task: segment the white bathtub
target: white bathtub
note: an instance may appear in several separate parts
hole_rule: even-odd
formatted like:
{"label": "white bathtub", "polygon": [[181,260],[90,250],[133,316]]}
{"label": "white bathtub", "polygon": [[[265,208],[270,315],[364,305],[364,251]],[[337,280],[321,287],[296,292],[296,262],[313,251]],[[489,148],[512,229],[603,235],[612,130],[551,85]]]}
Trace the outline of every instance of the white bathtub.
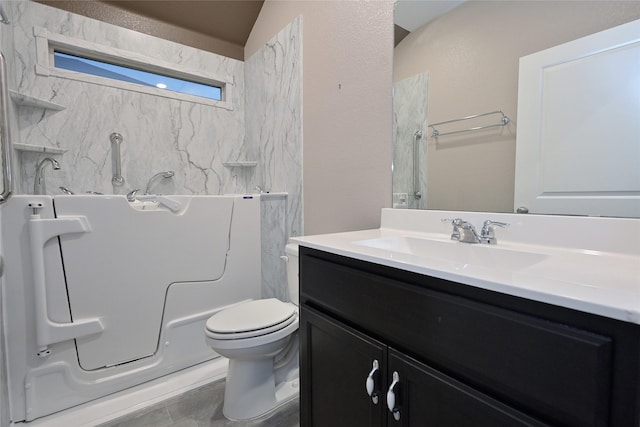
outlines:
{"label": "white bathtub", "polygon": [[206,319],[224,307],[261,296],[260,245],[260,205],[258,196],[168,196],[170,204],[158,204],[152,201],[129,203],[124,196],[25,196],[14,196],[2,209],[2,233],[4,253],[3,299],[11,418],[13,422],[31,421],[193,366],[218,357],[205,344],[203,330]]}

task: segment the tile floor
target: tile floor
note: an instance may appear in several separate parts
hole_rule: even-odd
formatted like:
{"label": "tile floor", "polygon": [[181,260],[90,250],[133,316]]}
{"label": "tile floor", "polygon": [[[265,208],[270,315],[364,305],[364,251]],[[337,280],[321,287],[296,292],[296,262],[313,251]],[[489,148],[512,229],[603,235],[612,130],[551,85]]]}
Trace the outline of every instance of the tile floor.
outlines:
{"label": "tile floor", "polygon": [[227,420],[222,413],[222,409],[225,380],[220,380],[193,390],[123,417],[100,425],[99,427],[236,427],[244,426],[251,427],[299,427],[299,399],[297,398],[279,408],[274,412],[256,420],[240,422]]}

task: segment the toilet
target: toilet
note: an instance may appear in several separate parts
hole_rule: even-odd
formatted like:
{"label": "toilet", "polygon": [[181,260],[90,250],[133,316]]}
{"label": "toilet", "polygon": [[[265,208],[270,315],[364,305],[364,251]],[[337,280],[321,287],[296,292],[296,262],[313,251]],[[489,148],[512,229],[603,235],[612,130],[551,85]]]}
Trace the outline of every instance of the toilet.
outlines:
{"label": "toilet", "polygon": [[298,302],[298,245],[288,244],[285,249],[286,257],[282,257],[287,263],[287,278],[290,302],[284,302],[274,298],[248,301],[223,310],[209,318],[205,327],[205,335],[207,343],[215,352],[229,359],[224,398],[223,415],[232,420],[245,420],[261,416],[276,408],[297,396],[299,391],[298,376],[298,327],[299,323]]}

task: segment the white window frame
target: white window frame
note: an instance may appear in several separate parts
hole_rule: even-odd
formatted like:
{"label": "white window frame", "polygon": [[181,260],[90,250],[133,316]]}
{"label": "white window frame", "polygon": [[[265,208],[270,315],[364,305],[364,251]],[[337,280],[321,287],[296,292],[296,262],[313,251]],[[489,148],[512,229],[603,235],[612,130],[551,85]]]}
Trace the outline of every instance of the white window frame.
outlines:
{"label": "white window frame", "polygon": [[[57,34],[50,33],[47,29],[34,26],[33,30],[36,41],[36,64],[35,71],[37,75],[63,78],[173,99],[233,110],[232,102],[233,78],[229,76],[221,76],[201,70],[189,69],[181,65],[168,62],[131,52]],[[54,67],[54,50],[61,52],[160,74],[221,88],[222,100],[218,101],[208,98],[166,90],[79,72]]]}

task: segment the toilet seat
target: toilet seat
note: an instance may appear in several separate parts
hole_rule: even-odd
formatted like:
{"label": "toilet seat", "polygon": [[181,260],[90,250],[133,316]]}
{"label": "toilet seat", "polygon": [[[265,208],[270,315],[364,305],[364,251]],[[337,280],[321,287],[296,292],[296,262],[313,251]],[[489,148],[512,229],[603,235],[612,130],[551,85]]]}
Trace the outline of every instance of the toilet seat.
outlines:
{"label": "toilet seat", "polygon": [[295,306],[273,298],[247,302],[224,310],[208,319],[206,323],[206,335],[210,338],[221,340],[232,340],[255,337],[272,333],[281,330],[294,322],[297,317],[297,311]]}

